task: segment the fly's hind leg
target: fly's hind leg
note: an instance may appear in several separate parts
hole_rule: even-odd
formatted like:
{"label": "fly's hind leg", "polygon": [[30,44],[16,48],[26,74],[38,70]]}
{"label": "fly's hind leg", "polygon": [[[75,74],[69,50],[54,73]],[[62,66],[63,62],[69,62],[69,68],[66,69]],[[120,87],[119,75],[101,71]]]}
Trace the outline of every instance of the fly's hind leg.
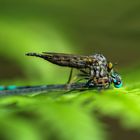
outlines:
{"label": "fly's hind leg", "polygon": [[84,70],[80,70],[81,73],[80,73],[76,75],[72,78],[73,73],[73,69],[72,67],[69,75],[69,80],[68,78],[67,84],[69,84],[82,81],[83,80],[88,80],[89,78],[89,73]]}
{"label": "fly's hind leg", "polygon": [[72,80],[73,68],[71,68],[69,76],[67,83],[68,84],[70,84]]}

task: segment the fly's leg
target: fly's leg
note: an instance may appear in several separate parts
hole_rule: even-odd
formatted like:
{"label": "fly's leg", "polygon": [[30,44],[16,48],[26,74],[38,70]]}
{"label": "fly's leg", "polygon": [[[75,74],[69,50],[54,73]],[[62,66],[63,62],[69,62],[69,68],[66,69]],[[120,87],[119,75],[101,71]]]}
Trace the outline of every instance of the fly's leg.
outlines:
{"label": "fly's leg", "polygon": [[91,87],[95,87],[95,83],[93,83],[93,79],[89,79],[87,83],[86,82],[86,86],[90,88]]}
{"label": "fly's leg", "polygon": [[90,74],[85,70],[82,70],[81,68],[80,72],[83,72],[81,73],[88,75],[86,74]]}
{"label": "fly's leg", "polygon": [[69,78],[67,82],[67,84],[70,84],[71,82],[73,70],[73,69],[72,67],[69,75]]}
{"label": "fly's leg", "polygon": [[69,80],[68,80],[67,84],[77,83],[78,82],[84,79],[85,78],[78,79],[79,76],[77,75],[75,76]]}
{"label": "fly's leg", "polygon": [[69,78],[67,84],[69,84],[79,82],[83,80],[89,80],[89,73],[88,72],[84,70],[80,70],[80,72],[82,73],[78,74],[72,78],[73,71],[73,67],[70,72]]}
{"label": "fly's leg", "polygon": [[77,78],[79,82],[78,76],[79,77],[78,75],[77,75],[72,78],[73,72],[73,68],[71,68],[69,76],[67,83],[68,84],[75,83],[73,82],[77,81]]}
{"label": "fly's leg", "polygon": [[88,81],[90,79],[90,75],[89,72],[88,72],[85,70],[81,69],[80,72],[82,73],[78,74],[76,75],[78,76],[76,76],[78,80],[76,80],[76,82],[80,82],[80,81],[84,80]]}
{"label": "fly's leg", "polygon": [[99,84],[97,89],[100,90],[105,89],[109,89],[110,87],[110,82],[109,81],[106,83],[102,81],[102,84]]}

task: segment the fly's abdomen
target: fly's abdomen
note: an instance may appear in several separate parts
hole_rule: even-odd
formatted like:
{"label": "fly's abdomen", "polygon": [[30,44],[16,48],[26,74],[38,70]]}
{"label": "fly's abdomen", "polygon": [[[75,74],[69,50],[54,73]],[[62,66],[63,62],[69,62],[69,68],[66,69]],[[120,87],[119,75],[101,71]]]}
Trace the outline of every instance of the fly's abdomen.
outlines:
{"label": "fly's abdomen", "polygon": [[75,68],[79,69],[86,68],[90,68],[91,64],[92,66],[95,61],[96,61],[95,58],[94,58],[90,56],[73,55],[71,54],[55,53],[46,53],[48,52],[41,54],[33,53],[29,53],[25,55],[32,56],[34,56],[42,58],[54,64],[56,64],[60,66],[72,67]]}

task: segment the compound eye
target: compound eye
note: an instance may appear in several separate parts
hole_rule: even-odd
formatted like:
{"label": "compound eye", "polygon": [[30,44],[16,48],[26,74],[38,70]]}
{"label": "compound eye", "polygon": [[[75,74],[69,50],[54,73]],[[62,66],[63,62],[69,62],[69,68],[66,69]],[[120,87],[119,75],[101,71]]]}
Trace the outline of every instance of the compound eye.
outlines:
{"label": "compound eye", "polygon": [[116,83],[114,83],[115,88],[116,87],[117,88],[121,88],[122,86],[122,82],[120,81]]}
{"label": "compound eye", "polygon": [[122,87],[122,82],[121,78],[118,74],[114,72],[113,74],[112,72],[112,76],[111,74],[113,82],[115,87],[118,88]]}

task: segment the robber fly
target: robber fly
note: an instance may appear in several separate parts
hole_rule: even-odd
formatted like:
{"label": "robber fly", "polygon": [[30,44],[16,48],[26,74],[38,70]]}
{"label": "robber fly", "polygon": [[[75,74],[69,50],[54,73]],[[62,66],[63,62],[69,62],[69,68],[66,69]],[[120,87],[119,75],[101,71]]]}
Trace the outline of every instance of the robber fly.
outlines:
{"label": "robber fly", "polygon": [[[121,77],[118,73],[114,71],[112,63],[107,61],[107,60],[102,54],[86,55],[78,55],[59,53],[44,52],[40,54],[36,53],[28,53],[25,55],[29,56],[33,56],[42,58],[54,64],[65,67],[69,67],[73,69],[78,69],[80,72],[77,76],[81,78],[79,81],[81,80],[85,80],[86,84],[87,87],[91,87],[104,88],[109,88],[112,82],[116,88],[120,88],[122,86],[122,82]],[[70,81],[72,73],[72,71],[71,70],[69,81]]]}

